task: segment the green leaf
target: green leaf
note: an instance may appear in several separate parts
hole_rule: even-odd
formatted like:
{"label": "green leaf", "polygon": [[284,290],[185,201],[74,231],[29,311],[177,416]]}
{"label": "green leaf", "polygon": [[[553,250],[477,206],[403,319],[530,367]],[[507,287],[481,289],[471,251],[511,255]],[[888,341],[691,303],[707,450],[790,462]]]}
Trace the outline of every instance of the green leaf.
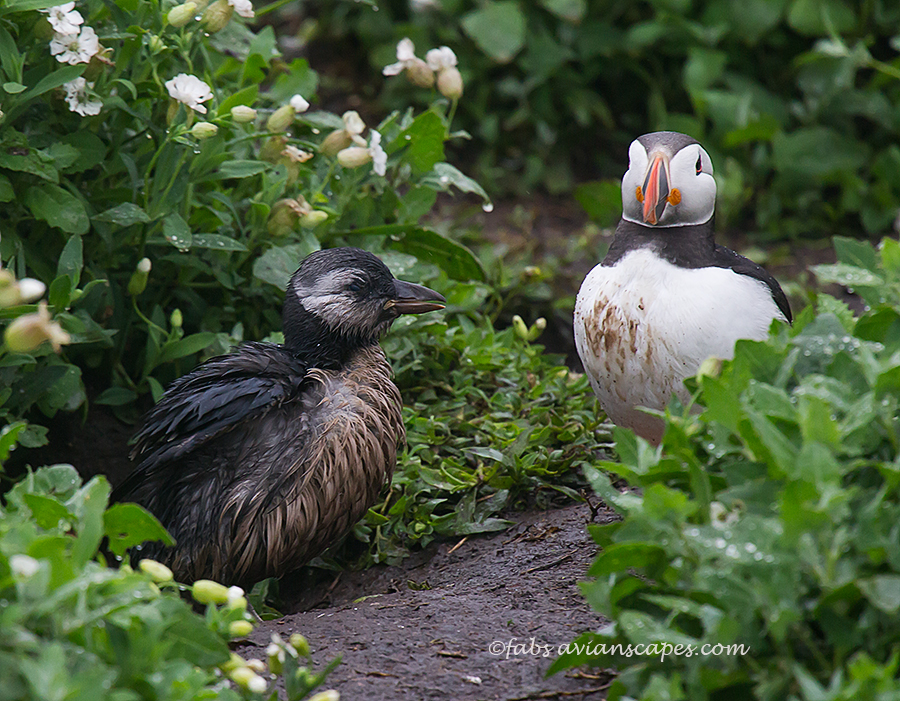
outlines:
{"label": "green leaf", "polygon": [[189,227],[187,223],[178,213],[169,213],[163,220],[163,233],[166,240],[182,252],[189,250],[192,244],[192,235]]}
{"label": "green leaf", "polygon": [[481,8],[463,16],[461,24],[465,32],[483,52],[499,63],[507,63],[521,50],[525,43],[526,21],[518,2],[511,0],[502,0],[493,2],[489,1]]}
{"label": "green leaf", "polygon": [[218,175],[222,178],[243,178],[263,173],[271,168],[270,164],[264,162],[252,160],[234,160],[232,161],[227,161],[218,167]]}
{"label": "green leaf", "polygon": [[772,141],[774,165],[777,169],[785,173],[817,178],[838,174],[846,175],[855,171],[862,167],[868,159],[868,150],[864,144],[827,127],[809,127],[800,129],[790,134],[778,133]]}
{"label": "green leaf", "polygon": [[207,626],[202,617],[185,615],[176,617],[174,622],[166,631],[166,640],[171,646],[170,655],[183,658],[196,665],[205,666],[221,665],[228,660],[230,654],[227,645],[221,636]]}
{"label": "green leaf", "polygon": [[439,162],[444,159],[444,150],[443,146],[446,133],[446,128],[441,118],[434,111],[428,111],[415,118],[411,124],[399,134],[397,138],[391,143],[388,153],[392,153],[407,145],[403,157],[412,167],[415,173],[422,174],[429,172]]}
{"label": "green leaf", "polygon": [[140,206],[129,202],[125,202],[111,208],[93,217],[94,221],[106,222],[115,224],[119,226],[124,227],[139,223],[150,223],[150,218]]}
{"label": "green leaf", "polygon": [[584,17],[587,10],[587,4],[586,0],[541,0],[541,4],[550,12],[563,19],[575,24],[580,23]]}
{"label": "green leaf", "polygon": [[159,355],[156,360],[156,366],[161,365],[167,362],[203,351],[216,340],[216,334],[212,332],[199,332],[190,335],[171,343],[166,344],[161,350]]}
{"label": "green leaf", "polygon": [[624,572],[631,568],[642,568],[649,567],[654,570],[666,560],[665,550],[659,546],[651,543],[639,542],[620,542],[606,548],[598,556],[588,571],[588,576],[599,577],[617,572]]}
{"label": "green leaf", "polygon": [[46,530],[59,528],[61,521],[74,522],[75,516],[59,500],[47,496],[36,494],[23,494],[23,500],[31,511],[33,517],[38,526]]}
{"label": "green leaf", "polygon": [[894,574],[883,574],[864,579],[857,580],[857,584],[867,599],[880,610],[892,615],[900,611],[900,575]]}
{"label": "green leaf", "polygon": [[59,87],[81,76],[87,68],[87,64],[80,64],[65,66],[51,73],[43,78],[30,90],[22,95],[22,101],[28,101],[44,93]]}
{"label": "green leaf", "polygon": [[4,175],[0,173],[0,202],[7,202],[14,201],[16,197],[14,189],[9,179]]}
{"label": "green leaf", "polygon": [[223,235],[215,234],[194,234],[192,238],[192,248],[197,249],[208,249],[226,251],[244,251],[248,250],[244,244],[232,238]]}
{"label": "green leaf", "polygon": [[319,248],[318,241],[311,236],[307,242],[272,248],[268,250],[254,262],[253,273],[255,277],[276,287],[280,290],[285,290],[292,275],[298,268],[302,260],[311,253]]}
{"label": "green leaf", "polygon": [[854,11],[841,0],[794,0],[788,12],[788,24],[799,33],[815,37],[832,34],[839,34],[853,30],[856,23]]}
{"label": "green leaf", "polygon": [[422,184],[439,191],[449,191],[452,185],[461,191],[475,194],[481,197],[487,203],[486,207],[492,207],[489,196],[483,188],[474,180],[465,175],[455,167],[447,163],[438,163],[434,165],[433,172],[423,177]]}
{"label": "green leaf", "polygon": [[83,245],[81,236],[77,235],[73,235],[69,239],[64,247],[59,260],[57,271],[58,276],[67,275],[71,280],[73,289],[77,287],[80,279],[81,271],[83,267]]}
{"label": "green leaf", "polygon": [[110,485],[104,476],[95,476],[73,497],[74,511],[79,521],[76,538],[72,551],[72,558],[76,566],[82,566],[96,555],[104,533],[103,524],[103,516],[110,496]]}
{"label": "green leaf", "polygon": [[421,260],[436,265],[445,271],[451,278],[462,281],[473,280],[484,281],[486,276],[478,258],[466,247],[429,229],[404,225],[385,225],[354,230],[354,234],[385,237],[387,245],[391,248],[415,256]]}
{"label": "green leaf", "polygon": [[132,403],[137,399],[138,395],[132,390],[122,387],[115,386],[106,388],[93,402],[97,404],[112,406],[120,406]]}
{"label": "green leaf", "polygon": [[45,221],[50,225],[72,234],[84,234],[88,232],[90,225],[87,214],[81,201],[65,189],[56,185],[46,183],[30,187],[25,191],[24,200],[35,218]]}
{"label": "green leaf", "polygon": [[26,427],[27,423],[23,421],[18,421],[13,423],[7,424],[0,428],[0,466],[4,463],[15,446],[19,435]]}
{"label": "green leaf", "polygon": [[26,137],[22,134],[10,128],[6,132],[5,137],[0,144],[0,168],[4,168],[9,170],[28,173],[53,183],[59,183],[59,176],[57,170],[49,163],[34,149],[30,147]]}
{"label": "green leaf", "polygon": [[174,545],[175,542],[158,520],[151,514],[139,505],[131,503],[119,503],[110,507],[105,513],[103,519],[104,533],[109,540],[109,548],[114,555],[123,556],[126,550],[147,541],[159,541],[168,546]]}

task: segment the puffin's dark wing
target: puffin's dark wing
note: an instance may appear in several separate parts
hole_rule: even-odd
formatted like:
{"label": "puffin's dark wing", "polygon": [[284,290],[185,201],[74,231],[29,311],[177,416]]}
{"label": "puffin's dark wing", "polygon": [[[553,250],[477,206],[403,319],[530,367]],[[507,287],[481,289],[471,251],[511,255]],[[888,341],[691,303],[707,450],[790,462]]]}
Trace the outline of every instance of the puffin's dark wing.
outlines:
{"label": "puffin's dark wing", "polygon": [[141,481],[143,475],[163,464],[182,457],[238,423],[263,413],[267,409],[296,397],[305,379],[307,367],[279,345],[265,343],[246,343],[232,353],[210,359],[170,385],[163,397],[148,414],[144,425],[136,435],[136,443],[131,455],[132,459],[141,459],[138,468],[117,491],[126,494]]}
{"label": "puffin's dark wing", "polygon": [[789,323],[792,323],[792,315],[787,297],[776,279],[762,267],[747,258],[724,246],[716,245],[715,252],[715,267],[730,268],[737,273],[757,279],[765,283],[770,290],[774,301]]}

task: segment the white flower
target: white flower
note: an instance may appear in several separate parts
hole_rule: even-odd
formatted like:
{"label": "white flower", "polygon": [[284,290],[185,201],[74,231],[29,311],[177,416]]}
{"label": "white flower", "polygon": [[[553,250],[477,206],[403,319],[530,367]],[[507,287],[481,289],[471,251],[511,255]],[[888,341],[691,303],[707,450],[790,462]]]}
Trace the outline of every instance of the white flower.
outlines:
{"label": "white flower", "polygon": [[370,130],[370,143],[368,149],[372,157],[373,165],[373,171],[380,176],[384,176],[386,172],[387,154],[380,145],[381,135],[377,130]]}
{"label": "white flower", "polygon": [[347,111],[342,115],[342,119],[345,125],[345,130],[352,140],[360,146],[365,147],[365,140],[360,136],[366,127],[365,123],[356,111]]}
{"label": "white flower", "polygon": [[14,554],[9,559],[9,565],[13,575],[25,579],[29,578],[37,572],[40,566],[39,561],[30,556],[22,554]]}
{"label": "white flower", "polygon": [[383,75],[388,76],[397,75],[409,66],[416,60],[414,43],[408,38],[404,38],[397,44],[396,51],[397,62],[386,66],[383,70]]}
{"label": "white flower", "polygon": [[284,156],[293,162],[299,163],[303,163],[309,160],[313,157],[313,154],[300,149],[292,145],[288,145],[281,151],[281,155]]}
{"label": "white flower", "polygon": [[50,50],[52,55],[56,56],[57,60],[62,63],[76,64],[89,62],[92,57],[99,52],[100,48],[99,40],[94,30],[90,27],[82,27],[79,33],[63,34],[56,34],[50,43]]}
{"label": "white flower", "polygon": [[48,20],[55,32],[62,35],[77,34],[80,26],[84,21],[82,16],[79,12],[74,10],[74,1],[63,4],[40,11],[48,14]]}
{"label": "white flower", "polygon": [[18,289],[22,303],[30,303],[36,301],[42,297],[46,290],[46,285],[42,282],[38,280],[30,278],[22,278],[18,283]]}
{"label": "white flower", "polygon": [[433,71],[437,72],[442,69],[456,66],[458,61],[456,56],[452,49],[446,46],[427,51],[425,59],[427,64]]}
{"label": "white flower", "polygon": [[307,111],[310,105],[300,94],[295,94],[290,100],[289,104],[297,113],[301,113]]}
{"label": "white flower", "polygon": [[251,0],[228,0],[228,4],[232,6],[239,16],[246,18],[252,18],[255,16]]}
{"label": "white flower", "polygon": [[102,102],[95,100],[91,100],[88,94],[88,90],[93,88],[94,83],[89,83],[82,77],[78,77],[67,83],[63,86],[66,92],[65,100],[68,104],[70,111],[74,112],[82,116],[90,116],[99,114],[102,107]]}
{"label": "white flower", "polygon": [[188,74],[182,73],[165,83],[169,96],[201,114],[207,114],[207,109],[201,103],[213,97],[210,86],[195,76]]}

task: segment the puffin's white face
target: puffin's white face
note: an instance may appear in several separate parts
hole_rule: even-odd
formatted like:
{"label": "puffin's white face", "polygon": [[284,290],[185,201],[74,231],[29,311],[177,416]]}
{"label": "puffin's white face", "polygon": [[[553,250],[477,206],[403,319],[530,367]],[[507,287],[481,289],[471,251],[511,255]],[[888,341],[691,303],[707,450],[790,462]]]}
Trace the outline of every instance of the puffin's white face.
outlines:
{"label": "puffin's white face", "polygon": [[[654,139],[655,134],[633,141],[629,149],[629,167],[622,182],[623,218],[643,225],[669,227],[701,224],[710,220],[714,213],[716,188],[711,160],[706,151],[697,143],[689,143],[673,154],[666,139]],[[642,141],[650,144],[649,151]]]}

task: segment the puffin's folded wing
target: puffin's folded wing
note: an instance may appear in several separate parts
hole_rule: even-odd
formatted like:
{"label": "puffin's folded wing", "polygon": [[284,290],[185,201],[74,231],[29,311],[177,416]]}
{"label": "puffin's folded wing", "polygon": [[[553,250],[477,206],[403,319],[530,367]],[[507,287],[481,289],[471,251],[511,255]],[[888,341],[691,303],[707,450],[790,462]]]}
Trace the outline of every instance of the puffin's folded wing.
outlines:
{"label": "puffin's folded wing", "polygon": [[241,346],[235,352],[210,359],[170,385],[162,399],[148,414],[144,425],[137,434],[131,457],[141,461],[129,480],[163,463],[178,459],[239,423],[297,396],[306,374],[306,368],[293,356],[277,345],[262,343],[249,343]]}

